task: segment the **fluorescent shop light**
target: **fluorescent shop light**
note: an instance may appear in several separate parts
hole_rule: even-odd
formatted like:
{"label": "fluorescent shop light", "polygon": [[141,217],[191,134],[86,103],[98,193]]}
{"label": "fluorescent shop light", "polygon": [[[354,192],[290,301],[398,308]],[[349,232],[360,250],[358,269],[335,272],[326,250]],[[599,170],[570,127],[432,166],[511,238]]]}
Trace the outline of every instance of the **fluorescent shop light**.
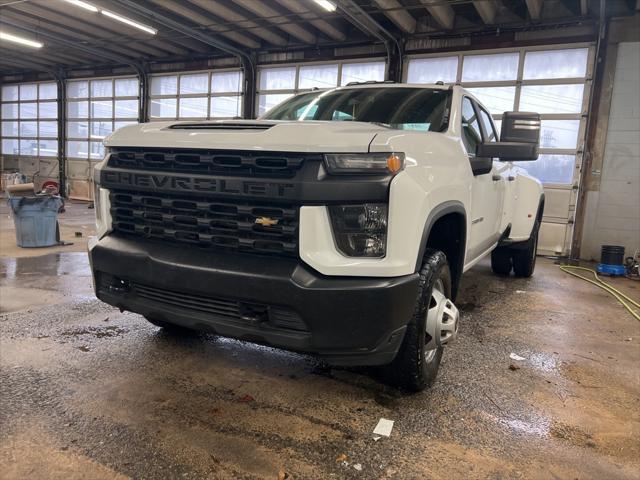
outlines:
{"label": "fluorescent shop light", "polygon": [[63,0],[65,1],[76,6],[87,10],[93,12],[97,12],[99,11],[97,7],[81,0]]}
{"label": "fluorescent shop light", "polygon": [[43,47],[43,43],[31,40],[21,37],[5,32],[0,31],[0,40],[8,41],[11,42],[27,46],[34,48],[39,48]]}
{"label": "fluorescent shop light", "polygon": [[333,3],[328,0],[314,0],[314,2],[326,10],[332,12],[336,10],[337,6]]}
{"label": "fluorescent shop light", "polygon": [[146,32],[153,35],[157,34],[157,30],[151,27],[137,22],[130,19],[109,11],[107,10],[101,10],[100,12],[106,16],[115,20]]}

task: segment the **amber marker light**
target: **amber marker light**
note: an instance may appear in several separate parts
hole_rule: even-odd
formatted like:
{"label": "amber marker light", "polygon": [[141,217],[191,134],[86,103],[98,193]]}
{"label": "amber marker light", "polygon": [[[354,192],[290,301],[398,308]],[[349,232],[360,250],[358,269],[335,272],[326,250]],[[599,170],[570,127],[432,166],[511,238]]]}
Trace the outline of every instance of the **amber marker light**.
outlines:
{"label": "amber marker light", "polygon": [[394,153],[393,153],[387,157],[387,168],[391,173],[395,174],[402,170],[404,165],[404,158]]}

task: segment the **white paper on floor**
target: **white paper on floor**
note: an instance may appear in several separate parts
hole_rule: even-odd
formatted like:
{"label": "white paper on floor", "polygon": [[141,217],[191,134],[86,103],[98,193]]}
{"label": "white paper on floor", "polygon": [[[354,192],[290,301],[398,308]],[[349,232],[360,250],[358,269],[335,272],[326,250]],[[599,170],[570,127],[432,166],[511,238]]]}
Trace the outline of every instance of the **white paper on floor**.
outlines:
{"label": "white paper on floor", "polygon": [[373,432],[374,435],[390,437],[391,432],[395,421],[381,418],[378,423]]}

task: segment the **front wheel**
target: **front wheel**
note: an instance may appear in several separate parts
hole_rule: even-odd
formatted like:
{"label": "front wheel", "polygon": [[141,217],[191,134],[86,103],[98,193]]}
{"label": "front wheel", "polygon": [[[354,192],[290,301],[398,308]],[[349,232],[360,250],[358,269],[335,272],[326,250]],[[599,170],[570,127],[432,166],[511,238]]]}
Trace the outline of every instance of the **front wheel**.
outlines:
{"label": "front wheel", "polygon": [[413,314],[409,323],[400,349],[389,370],[395,384],[410,391],[420,391],[431,385],[436,378],[443,352],[443,345],[454,339],[457,334],[459,315],[458,311],[451,301],[452,283],[450,269],[445,255],[440,251],[428,249],[420,272],[419,288]]}

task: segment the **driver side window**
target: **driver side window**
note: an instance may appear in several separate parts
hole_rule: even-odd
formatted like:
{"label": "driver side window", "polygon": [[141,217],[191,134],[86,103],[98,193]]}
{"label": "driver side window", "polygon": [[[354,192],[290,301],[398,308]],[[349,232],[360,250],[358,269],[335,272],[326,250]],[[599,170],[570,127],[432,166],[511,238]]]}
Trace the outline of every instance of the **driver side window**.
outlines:
{"label": "driver side window", "polygon": [[482,141],[481,131],[477,115],[470,98],[466,97],[463,97],[462,102],[462,138],[468,154],[470,156],[475,156],[476,148]]}

